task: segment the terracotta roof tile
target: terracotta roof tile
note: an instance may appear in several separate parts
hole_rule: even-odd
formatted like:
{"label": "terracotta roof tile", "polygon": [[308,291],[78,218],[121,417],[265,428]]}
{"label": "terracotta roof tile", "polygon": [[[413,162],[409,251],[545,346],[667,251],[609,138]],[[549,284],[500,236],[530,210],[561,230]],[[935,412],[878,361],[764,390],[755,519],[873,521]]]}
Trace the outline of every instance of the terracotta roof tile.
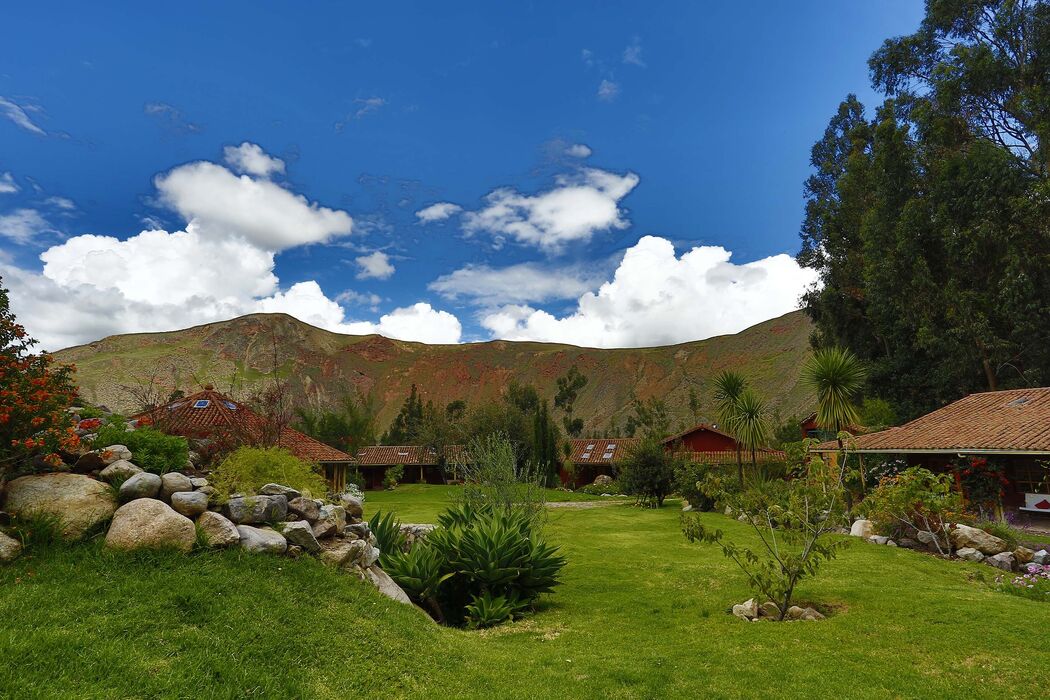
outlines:
{"label": "terracotta roof tile", "polygon": [[[361,466],[391,466],[395,465],[414,466],[435,466],[439,463],[436,449],[420,446],[408,445],[406,446],[369,446],[360,448],[356,455],[356,461]],[[462,445],[449,445],[444,448],[445,452],[446,462],[452,462],[463,455],[464,449]]]}

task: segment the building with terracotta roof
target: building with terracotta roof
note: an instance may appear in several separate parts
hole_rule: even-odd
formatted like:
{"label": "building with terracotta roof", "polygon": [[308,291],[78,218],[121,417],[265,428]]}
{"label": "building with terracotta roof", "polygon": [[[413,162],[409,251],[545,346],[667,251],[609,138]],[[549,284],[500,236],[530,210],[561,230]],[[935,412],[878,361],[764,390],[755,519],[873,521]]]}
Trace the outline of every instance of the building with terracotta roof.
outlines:
{"label": "building with terracotta roof", "polygon": [[[1050,387],[976,393],[900,426],[856,437],[850,442],[849,451],[865,455],[902,455],[911,464],[942,470],[951,469],[959,459],[981,457],[998,461],[1005,467],[1006,477],[1010,484],[1004,495],[1004,504],[1033,512],[1050,512]],[[836,441],[829,441],[811,448],[814,453],[833,454],[840,450]]]}
{"label": "building with terracotta roof", "polygon": [[404,469],[401,483],[419,483],[442,484],[446,483],[446,467],[459,463],[466,454],[462,445],[453,445],[445,446],[440,457],[438,450],[432,447],[410,445],[402,446],[390,446],[383,445],[361,447],[355,456],[366,489],[381,489],[387,469],[401,465]]}
{"label": "building with terracotta roof", "polygon": [[[734,437],[712,425],[702,423],[663,440],[665,447],[676,454],[692,461],[710,464],[735,464],[737,460],[737,442]],[[755,462],[760,463],[782,462],[786,460],[786,454],[782,451],[759,447],[755,452]],[[751,459],[750,451],[745,449],[742,454],[742,458],[745,463],[750,463]]]}
{"label": "building with terracotta roof", "polygon": [[637,442],[637,438],[591,438],[570,440],[570,451],[559,472],[559,477],[563,485],[576,487],[592,483],[598,475],[616,476],[618,463],[622,460],[631,445]]}
{"label": "building with terracotta roof", "polygon": [[[265,420],[247,406],[216,391],[208,384],[202,391],[171,401],[156,408],[133,416],[133,420],[149,424],[166,433],[196,440],[209,440],[229,443],[233,445],[254,443],[264,438],[267,428]],[[282,426],[275,444],[303,460],[318,464],[333,491],[339,492],[345,488],[347,471],[355,461],[350,455],[310,437],[290,427]]]}

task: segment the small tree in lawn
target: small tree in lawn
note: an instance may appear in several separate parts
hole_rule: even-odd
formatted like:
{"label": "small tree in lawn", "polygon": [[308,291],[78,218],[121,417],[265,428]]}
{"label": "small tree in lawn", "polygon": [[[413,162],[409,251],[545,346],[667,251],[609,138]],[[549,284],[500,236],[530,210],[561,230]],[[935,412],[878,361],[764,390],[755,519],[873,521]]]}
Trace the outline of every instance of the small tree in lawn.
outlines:
{"label": "small tree in lawn", "polygon": [[718,545],[726,557],[734,561],[747,577],[749,586],[760,595],[776,604],[780,621],[784,619],[791,604],[798,584],[803,578],[815,576],[823,562],[835,557],[838,550],[846,545],[845,540],[828,540],[825,536],[838,528],[841,487],[825,488],[806,481],[787,482],[775,481],[741,493],[724,493],[723,500],[737,512],[741,512],[758,539],[758,547],[729,541],[721,530],[707,527],[697,514],[683,515],[683,532],[689,540]]}
{"label": "small tree in lawn", "polygon": [[662,442],[653,434],[640,439],[637,443],[628,448],[619,469],[619,481],[626,492],[637,497],[640,503],[652,507],[661,507],[665,498],[673,491],[675,482],[675,469],[679,460],[672,454],[667,452]]}

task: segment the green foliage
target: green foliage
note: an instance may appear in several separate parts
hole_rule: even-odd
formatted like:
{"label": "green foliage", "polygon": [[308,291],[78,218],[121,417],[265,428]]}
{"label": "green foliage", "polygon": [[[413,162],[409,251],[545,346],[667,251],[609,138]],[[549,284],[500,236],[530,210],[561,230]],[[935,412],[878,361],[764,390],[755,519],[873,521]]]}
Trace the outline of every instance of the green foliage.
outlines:
{"label": "green foliage", "polygon": [[[736,372],[725,370],[714,377],[714,395],[716,402],[716,412],[719,428],[724,432],[735,437],[739,412],[740,399],[747,387],[747,383],[743,376]],[[737,450],[737,460],[738,486],[743,490],[744,482],[744,475],[742,463],[741,449],[738,439]]]}
{"label": "green foliage", "polygon": [[816,422],[819,426],[837,434],[861,423],[860,414],[853,400],[864,385],[866,372],[856,355],[849,350],[837,347],[817,349],[802,368],[802,382],[815,392],[817,400]]}
{"label": "green foliage", "polygon": [[460,502],[475,512],[481,512],[486,508],[492,507],[507,511],[519,509],[529,513],[539,521],[545,517],[545,490],[546,474],[543,469],[532,463],[519,463],[513,445],[505,435],[497,433],[475,438],[468,444],[463,463],[456,466],[463,477],[464,483]]}
{"label": "green foliage", "polygon": [[473,602],[466,607],[467,629],[480,629],[501,624],[512,619],[523,610],[525,604],[512,596],[494,596],[487,591],[473,598]]}
{"label": "green foliage", "polygon": [[124,418],[120,416],[111,416],[98,430],[93,444],[97,449],[116,444],[123,444],[133,453],[132,462],[146,471],[159,474],[183,469],[188,462],[188,442],[184,437],[169,435],[149,426],[144,426],[128,431]]}
{"label": "green foliage", "polygon": [[105,418],[106,414],[100,409],[93,406],[85,405],[80,407],[78,414],[82,420],[96,418]]}
{"label": "green foliage", "polygon": [[897,425],[898,419],[896,412],[887,400],[874,397],[865,397],[859,409],[861,423],[867,432],[876,432]]}
{"label": "green foliage", "polygon": [[950,552],[949,525],[957,520],[963,509],[962,497],[955,490],[951,474],[935,474],[921,467],[910,467],[894,477],[884,477],[876,488],[872,490],[861,504],[862,511],[874,524],[877,531],[885,535],[897,538],[906,536],[917,540],[919,533],[929,533],[937,549],[942,553]]}
{"label": "green foliage", "polygon": [[701,485],[705,480],[712,468],[707,464],[683,460],[674,467],[674,491],[683,497],[697,511],[709,511],[713,509],[715,504],[715,500],[701,489]]}
{"label": "green foliage", "polygon": [[639,435],[662,439],[670,435],[671,430],[671,417],[665,402],[655,397],[650,397],[645,401],[634,399],[631,406],[633,413],[627,417],[625,432],[628,437]]}
{"label": "green foliage", "polygon": [[836,557],[838,550],[846,546],[845,540],[826,538],[841,524],[840,495],[836,490],[825,490],[800,482],[775,481],[739,494],[725,494],[727,505],[742,514],[759,540],[759,546],[730,541],[720,529],[710,529],[697,515],[685,514],[682,520],[683,532],[689,540],[718,545],[724,556],[732,560],[746,575],[749,586],[764,599],[776,602],[782,620],[790,606],[798,583],[817,574],[822,563]]}
{"label": "green foliage", "polygon": [[624,488],[618,480],[613,481],[603,485],[589,484],[579,487],[575,492],[600,496],[604,494],[611,494],[615,495],[624,493]]}
{"label": "green foliage", "polygon": [[424,406],[418,392],[417,386],[412,384],[410,392],[398,414],[382,438],[382,445],[411,445],[416,444],[424,422]]}
{"label": "green foliage", "polygon": [[576,401],[580,392],[588,384],[588,378],[579,371],[578,367],[574,363],[567,372],[556,379],[557,389],[554,400],[555,407],[564,411],[563,424],[567,433],[573,437],[579,437],[584,427],[584,421],[580,418],[574,418],[573,413]]}
{"label": "green foliage", "polygon": [[254,493],[267,483],[277,483],[291,487],[311,496],[320,497],[327,493],[327,486],[323,477],[312,464],[301,460],[285,450],[278,448],[259,448],[246,446],[237,449],[226,457],[211,474],[209,479],[220,498],[228,498],[231,493]]}
{"label": "green foliage", "polygon": [[404,465],[397,464],[389,467],[385,470],[382,482],[385,489],[392,490],[396,488],[404,475]]}
{"label": "green foliage", "polygon": [[66,544],[66,540],[63,535],[63,523],[61,518],[54,513],[38,512],[21,513],[12,523],[9,534],[21,542],[26,551],[31,552]]}
{"label": "green foliage", "polygon": [[302,432],[324,443],[353,455],[362,447],[376,444],[376,423],[374,402],[371,394],[360,398],[356,393],[345,396],[335,409],[297,410],[298,423],[297,428]]}
{"label": "green foliage", "polygon": [[379,509],[368,521],[370,531],[375,535],[380,553],[380,565],[385,567],[391,556],[401,551],[407,542],[405,536],[401,529],[401,523],[391,511],[385,514]]}
{"label": "green foliage", "polygon": [[767,445],[770,439],[770,428],[768,418],[768,410],[766,402],[752,388],[746,388],[740,395],[736,404],[736,414],[733,421],[734,435],[742,448],[750,453],[752,466],[757,466],[756,450]]}
{"label": "green foliage", "polygon": [[642,438],[627,449],[619,468],[619,480],[624,490],[628,494],[636,496],[641,504],[651,507],[661,507],[665,498],[673,491],[675,483],[675,468],[679,461],[673,454],[668,452],[661,441],[654,436]]}

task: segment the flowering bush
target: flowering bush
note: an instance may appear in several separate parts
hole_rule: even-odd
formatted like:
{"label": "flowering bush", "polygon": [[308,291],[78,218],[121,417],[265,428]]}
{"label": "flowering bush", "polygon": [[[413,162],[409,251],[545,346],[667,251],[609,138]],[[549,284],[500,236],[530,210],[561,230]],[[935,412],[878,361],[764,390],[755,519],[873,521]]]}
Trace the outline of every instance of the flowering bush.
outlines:
{"label": "flowering bush", "polygon": [[1024,572],[1015,576],[1008,581],[1003,575],[996,578],[996,586],[998,590],[1009,594],[1045,602],[1050,602],[1050,565],[1043,565],[1031,563],[1024,567]]}
{"label": "flowering bush", "polygon": [[950,552],[948,529],[950,523],[957,520],[962,508],[962,498],[953,488],[954,484],[951,476],[947,474],[934,474],[928,470],[913,466],[894,477],[884,477],[861,505],[862,510],[874,523],[876,530],[882,534],[896,538],[904,537],[917,538],[924,541],[920,533],[932,534],[932,542],[942,554]]}
{"label": "flowering bush", "polygon": [[965,497],[974,511],[983,516],[993,513],[1000,504],[1005,487],[1009,485],[1002,465],[980,457],[956,460],[954,468]]}
{"label": "flowering bush", "polygon": [[60,451],[73,452],[80,443],[66,409],[71,406],[76,395],[72,380],[73,366],[55,366],[52,356],[45,353],[33,354],[28,351],[37,342],[28,337],[23,327],[17,324],[10,310],[7,291],[0,286],[0,473],[25,470],[39,460],[50,468],[62,465]]}

